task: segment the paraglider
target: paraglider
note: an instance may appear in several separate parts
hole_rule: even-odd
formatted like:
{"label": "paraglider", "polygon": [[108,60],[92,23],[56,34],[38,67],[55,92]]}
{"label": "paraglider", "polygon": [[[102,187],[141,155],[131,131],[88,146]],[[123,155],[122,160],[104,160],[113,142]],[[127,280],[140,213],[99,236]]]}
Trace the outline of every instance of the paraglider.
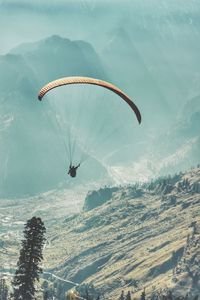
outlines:
{"label": "paraglider", "polygon": [[[111,91],[117,95],[131,108],[135,115],[139,124],[141,123],[141,114],[139,110],[135,104],[128,95],[124,93],[124,92],[114,85],[108,82],[98,79],[87,77],[79,77],[76,76],[72,77],[66,77],[55,80],[43,86],[38,95],[38,100],[42,101],[44,96],[50,91],[53,89],[58,88],[63,86],[79,84],[77,85],[89,85],[98,86],[100,87]],[[72,150],[74,150],[74,146],[71,147],[70,142],[71,144],[71,142],[69,137],[69,153],[70,159],[69,157],[70,163],[68,173],[72,178],[76,177],[77,171],[77,170],[82,162],[80,159],[80,163],[76,166],[72,163]],[[65,148],[67,149],[66,145]]]}
{"label": "paraglider", "polygon": [[73,177],[76,177],[76,172],[79,167],[80,167],[80,162],[76,167],[70,164],[68,173],[71,177],[75,178]]}

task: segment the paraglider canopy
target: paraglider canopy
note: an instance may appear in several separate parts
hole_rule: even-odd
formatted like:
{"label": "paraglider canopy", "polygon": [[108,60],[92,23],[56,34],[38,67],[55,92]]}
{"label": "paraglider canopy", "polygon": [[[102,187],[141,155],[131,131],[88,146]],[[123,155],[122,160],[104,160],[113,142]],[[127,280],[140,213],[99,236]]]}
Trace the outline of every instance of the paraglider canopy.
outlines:
{"label": "paraglider canopy", "polygon": [[141,115],[139,110],[132,100],[130,99],[128,95],[127,95],[117,87],[114,85],[105,81],[93,78],[87,77],[66,77],[51,82],[44,86],[40,91],[38,95],[38,99],[41,101],[46,93],[53,89],[64,85],[75,84],[85,84],[96,85],[110,90],[119,95],[132,109],[135,113],[139,124],[141,123]]}

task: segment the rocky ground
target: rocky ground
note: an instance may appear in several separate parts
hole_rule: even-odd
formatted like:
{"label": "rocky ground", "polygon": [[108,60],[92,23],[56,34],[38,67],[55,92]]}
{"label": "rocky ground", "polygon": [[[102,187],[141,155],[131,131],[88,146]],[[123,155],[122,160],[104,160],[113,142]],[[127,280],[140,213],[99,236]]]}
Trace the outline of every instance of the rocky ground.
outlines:
{"label": "rocky ground", "polygon": [[[154,289],[166,287],[174,288],[179,295],[189,291],[191,296],[200,291],[199,272],[199,254],[200,233],[198,225],[200,218],[200,169],[198,168],[168,179],[159,180],[141,187],[136,185],[126,187],[108,188],[101,189],[97,192],[90,193],[86,199],[83,212],[65,219],[60,226],[59,232],[52,227],[49,236],[50,246],[46,248],[45,261],[51,261],[51,271],[63,278],[79,283],[86,282],[95,286],[106,298],[115,299],[122,289],[126,292],[130,290],[136,298],[145,287],[148,294]],[[93,202],[97,203],[94,209]]]}
{"label": "rocky ground", "polygon": [[[93,284],[96,290],[100,295],[104,295],[105,299],[116,299],[120,295],[122,290],[131,292],[132,296],[139,297],[144,287],[147,294],[162,288],[172,288],[178,296],[188,293],[190,297],[200,293],[200,254],[199,250],[200,242],[200,168],[195,168],[188,172],[142,185],[136,184],[123,187],[105,187],[97,191],[89,193],[85,200],[83,211],[63,217],[66,207],[64,207],[56,219],[57,210],[51,211],[51,219],[44,216],[49,214],[49,208],[45,211],[37,211],[37,215],[46,218],[47,240],[44,251],[44,277],[50,281],[54,281],[60,293],[59,299],[64,299],[64,294],[67,289],[72,288],[73,284],[65,282],[69,280],[78,284]],[[19,242],[21,235],[19,229],[21,225],[10,221],[8,214],[5,218],[4,207],[1,211],[1,227],[0,248],[1,268],[2,272],[12,272],[16,263],[19,247]],[[52,194],[50,204],[54,204]],[[12,210],[18,209],[10,205]]]}

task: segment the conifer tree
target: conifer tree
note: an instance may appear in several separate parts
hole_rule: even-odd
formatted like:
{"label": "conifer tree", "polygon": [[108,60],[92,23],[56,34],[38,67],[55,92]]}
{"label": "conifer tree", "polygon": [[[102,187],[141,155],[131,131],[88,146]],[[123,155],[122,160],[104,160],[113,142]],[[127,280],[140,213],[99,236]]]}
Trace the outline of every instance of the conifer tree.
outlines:
{"label": "conifer tree", "polygon": [[42,283],[41,287],[43,291],[43,300],[50,300],[54,299],[54,295],[53,297],[55,290],[54,292],[54,288],[51,285],[50,286],[46,280]]}
{"label": "conifer tree", "polygon": [[126,296],[126,300],[131,300],[131,294],[129,290]]}
{"label": "conifer tree", "polygon": [[124,300],[125,299],[124,295],[124,291],[122,290],[119,300]]}
{"label": "conifer tree", "polygon": [[40,264],[43,258],[42,251],[44,245],[45,239],[44,235],[46,231],[44,224],[40,218],[33,217],[32,219],[28,220],[25,225],[24,234],[24,239],[22,242],[22,247],[20,251],[20,254],[15,275],[13,282],[13,287],[14,291],[13,296],[15,300],[30,300],[35,299],[35,294],[36,290],[35,285],[36,280],[39,281],[39,276],[42,271]]}
{"label": "conifer tree", "polygon": [[48,295],[49,297],[47,289],[45,292],[44,290],[43,296],[43,300],[48,300],[49,299]]}
{"label": "conifer tree", "polygon": [[145,300],[146,298],[145,288],[143,292],[142,292],[140,300]]}
{"label": "conifer tree", "polygon": [[7,300],[8,298],[8,288],[6,284],[6,282],[4,278],[1,278],[0,281],[0,300]]}

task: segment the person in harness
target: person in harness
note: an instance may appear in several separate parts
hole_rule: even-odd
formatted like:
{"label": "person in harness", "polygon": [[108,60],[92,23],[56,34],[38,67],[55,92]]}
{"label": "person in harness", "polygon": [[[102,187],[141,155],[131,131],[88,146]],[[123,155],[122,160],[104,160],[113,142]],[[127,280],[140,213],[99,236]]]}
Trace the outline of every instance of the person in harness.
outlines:
{"label": "person in harness", "polygon": [[79,167],[80,167],[80,162],[76,167],[74,166],[70,163],[68,174],[72,177],[74,177],[72,178],[76,177],[76,172]]}

